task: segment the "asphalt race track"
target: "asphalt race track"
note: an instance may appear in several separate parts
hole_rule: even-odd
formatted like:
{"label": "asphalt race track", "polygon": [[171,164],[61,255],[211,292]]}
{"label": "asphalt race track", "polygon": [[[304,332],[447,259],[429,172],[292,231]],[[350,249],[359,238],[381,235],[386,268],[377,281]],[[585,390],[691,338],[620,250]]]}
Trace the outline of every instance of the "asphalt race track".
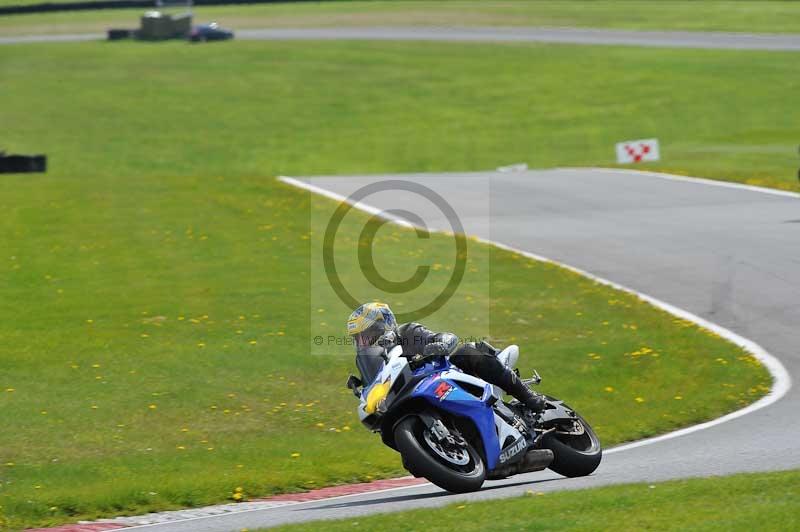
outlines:
{"label": "asphalt race track", "polygon": [[[468,233],[564,262],[672,304],[755,341],[780,360],[792,376],[800,377],[800,275],[800,195],[688,180],[674,180],[632,172],[596,169],[558,169],[553,170],[490,174],[491,217],[461,217]],[[624,446],[606,454],[600,467],[592,477],[568,480],[548,471],[487,482],[482,491],[467,495],[449,495],[433,485],[424,485],[283,506],[132,529],[159,531],[228,531],[312,520],[338,518],[525,494],[526,490],[544,491],[582,488],[618,483],[650,481],[800,467],[800,391],[792,387],[782,399],[760,410],[693,433],[640,446]],[[486,212],[484,188],[487,173],[380,176],[421,182],[457,204],[474,203],[476,212]],[[446,221],[426,202],[382,202],[377,195],[373,207],[407,209],[423,217],[434,228],[446,228]],[[372,178],[336,177],[312,180],[315,185],[344,196],[376,178]]]}
{"label": "asphalt race track", "polygon": [[[635,46],[790,51],[800,51],[800,36],[794,35],[733,33],[715,32],[684,32],[612,30],[584,28],[487,27],[462,28],[442,27],[365,27],[359,28],[255,29],[251,30],[236,30],[236,39],[259,40],[372,40],[410,41],[495,42],[540,42],[589,45],[630,45]],[[35,35],[11,37],[0,36],[0,44],[43,42],[63,42],[101,40],[105,38],[104,34],[89,33],[62,35]]]}

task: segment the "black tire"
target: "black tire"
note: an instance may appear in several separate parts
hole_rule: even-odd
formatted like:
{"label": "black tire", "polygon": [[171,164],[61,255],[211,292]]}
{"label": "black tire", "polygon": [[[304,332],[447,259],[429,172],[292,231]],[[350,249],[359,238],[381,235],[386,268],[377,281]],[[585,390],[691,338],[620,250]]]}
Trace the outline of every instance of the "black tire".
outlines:
{"label": "black tire", "polygon": [[602,460],[602,449],[599,439],[591,427],[579,414],[578,419],[584,428],[584,434],[580,436],[571,436],[552,434],[547,434],[542,442],[542,447],[550,449],[554,452],[554,459],[549,468],[553,471],[566,477],[577,477],[588,476],[596,470]]}
{"label": "black tire", "polygon": [[394,432],[395,442],[402,456],[404,464],[409,464],[413,469],[409,469],[414,476],[424,477],[436,485],[448,491],[455,493],[463,493],[476,491],[480,489],[486,477],[486,469],[482,458],[472,445],[468,444],[467,450],[471,460],[461,471],[447,465],[444,460],[435,455],[424,441],[422,437],[424,426],[418,416],[408,416],[397,425]]}

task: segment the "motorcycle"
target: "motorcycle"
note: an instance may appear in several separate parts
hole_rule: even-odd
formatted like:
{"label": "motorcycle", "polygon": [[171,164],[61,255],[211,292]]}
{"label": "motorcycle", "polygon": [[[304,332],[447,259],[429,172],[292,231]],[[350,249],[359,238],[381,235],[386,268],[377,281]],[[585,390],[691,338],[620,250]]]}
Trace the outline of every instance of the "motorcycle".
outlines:
{"label": "motorcycle", "polygon": [[[359,400],[358,416],[366,428],[381,435],[383,443],[401,454],[403,466],[415,477],[422,477],[450,492],[461,493],[479,490],[486,480],[502,479],[517,474],[549,469],[567,477],[589,476],[598,466],[603,455],[600,441],[586,420],[562,401],[546,395],[546,408],[536,416],[515,400],[504,402],[502,390],[451,365],[447,357],[432,357],[417,361],[407,360],[400,345],[385,347],[376,345],[357,353],[356,363],[362,378],[351,375],[346,384]],[[514,368],[519,355],[519,347],[511,344],[500,352],[485,342],[463,345],[459,349],[475,349],[479,353],[491,352],[509,369]],[[535,371],[533,378],[522,381],[529,385],[540,384],[541,378]]]}

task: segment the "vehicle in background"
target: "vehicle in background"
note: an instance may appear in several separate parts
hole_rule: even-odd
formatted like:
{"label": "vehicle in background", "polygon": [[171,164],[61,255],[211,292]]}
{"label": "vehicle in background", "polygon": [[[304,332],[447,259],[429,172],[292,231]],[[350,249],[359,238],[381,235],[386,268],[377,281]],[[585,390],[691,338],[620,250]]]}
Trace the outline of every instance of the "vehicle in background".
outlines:
{"label": "vehicle in background", "polygon": [[189,39],[193,42],[201,42],[219,40],[228,40],[234,37],[233,31],[222,28],[215,22],[204,24],[194,27],[191,32]]}

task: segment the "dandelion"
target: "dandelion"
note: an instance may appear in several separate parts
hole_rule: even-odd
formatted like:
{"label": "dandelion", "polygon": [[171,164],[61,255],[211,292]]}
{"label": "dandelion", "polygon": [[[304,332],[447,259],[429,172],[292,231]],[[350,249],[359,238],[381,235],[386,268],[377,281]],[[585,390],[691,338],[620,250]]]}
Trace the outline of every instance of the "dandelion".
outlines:
{"label": "dandelion", "polygon": [[148,405],[148,408],[151,410],[153,410],[157,409],[157,405],[155,404],[152,404]]}
{"label": "dandelion", "polygon": [[603,390],[609,393],[610,393],[614,392],[614,388],[610,386],[606,386]]}
{"label": "dandelion", "polygon": [[11,393],[15,392],[15,388],[6,388],[5,392]]}
{"label": "dandelion", "polygon": [[349,426],[346,426],[342,427],[342,430],[347,431],[351,430],[350,429],[350,427]]}
{"label": "dandelion", "polygon": [[181,450],[185,450],[186,448],[186,447],[182,445],[178,445],[177,447],[176,445],[176,449]]}
{"label": "dandelion", "polygon": [[291,454],[291,458],[298,458],[300,457],[300,453],[299,452],[295,452]]}
{"label": "dandelion", "polygon": [[206,347],[205,346],[206,344],[202,342],[201,342],[196,345],[200,348]]}
{"label": "dandelion", "polygon": [[95,410],[99,408],[98,407],[97,405],[91,405],[91,409]]}
{"label": "dandelion", "polygon": [[638,403],[643,403],[645,400],[641,397],[636,397],[635,400]]}
{"label": "dandelion", "polygon": [[674,399],[677,400],[681,400],[683,399],[682,396],[678,395],[674,396]]}

